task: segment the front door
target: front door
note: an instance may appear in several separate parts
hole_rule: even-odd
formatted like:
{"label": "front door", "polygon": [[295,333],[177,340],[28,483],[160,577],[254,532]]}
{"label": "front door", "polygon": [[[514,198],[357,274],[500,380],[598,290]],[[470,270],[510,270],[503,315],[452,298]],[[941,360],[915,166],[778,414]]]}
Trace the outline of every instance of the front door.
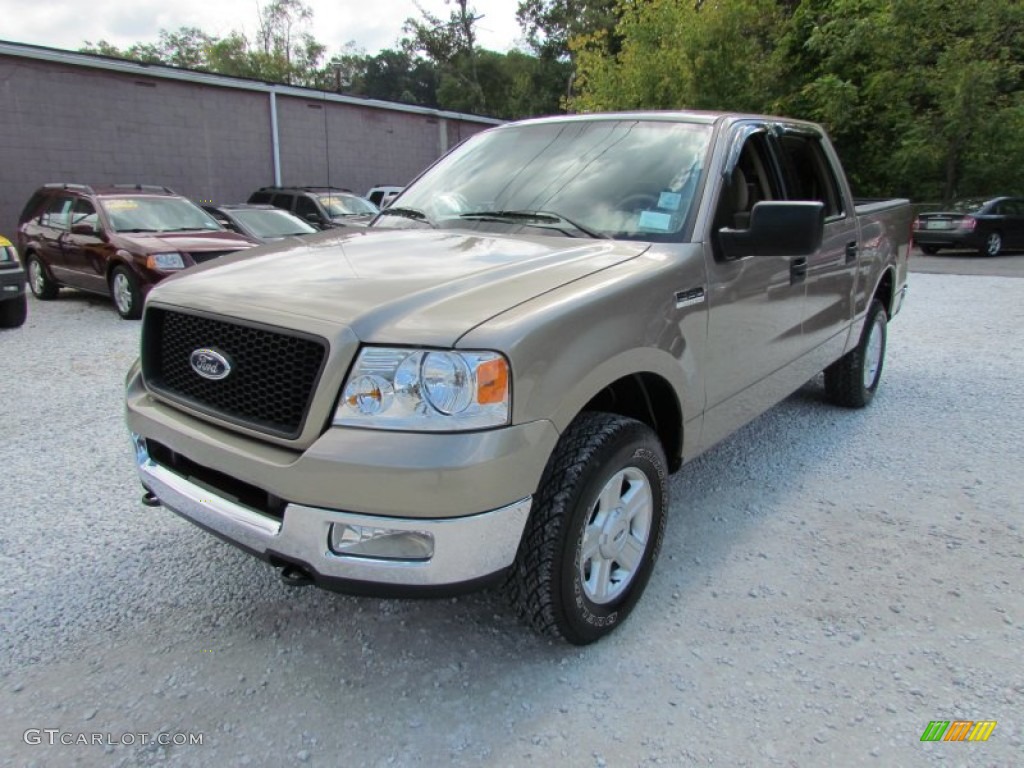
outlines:
{"label": "front door", "polygon": [[705,370],[706,404],[702,448],[710,446],[792,391],[792,384],[777,377],[780,369],[803,353],[802,323],[805,288],[802,257],[778,256],[750,256],[726,261],[718,245],[717,233],[720,228],[746,229],[751,211],[756,202],[784,199],[781,174],[770,148],[766,127],[747,125],[740,127],[733,143],[742,142],[735,159],[728,163],[709,238],[711,256],[708,260],[708,339]]}

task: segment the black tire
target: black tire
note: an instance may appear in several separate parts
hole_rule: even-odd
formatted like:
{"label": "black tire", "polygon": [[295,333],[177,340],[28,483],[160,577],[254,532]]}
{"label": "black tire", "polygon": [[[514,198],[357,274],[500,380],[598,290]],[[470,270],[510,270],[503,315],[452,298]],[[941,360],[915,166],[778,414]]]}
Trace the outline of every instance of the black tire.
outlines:
{"label": "black tire", "polygon": [[995,257],[1002,251],[1002,241],[1000,232],[991,232],[986,236],[985,241],[979,249],[980,256]]}
{"label": "black tire", "polygon": [[[667,503],[667,466],[662,446],[651,429],[638,421],[612,414],[587,412],[578,416],[559,440],[542,477],[529,520],[505,586],[507,594],[516,612],[540,633],[561,638],[575,645],[588,645],[613,631],[628,616],[645,589],[664,538]],[[625,506],[605,502],[630,498],[634,502]],[[585,555],[585,543],[593,555]]]}
{"label": "black tire", "polygon": [[53,300],[59,295],[59,286],[52,278],[45,267],[36,254],[28,254],[26,267],[29,287],[35,297],[41,300]]}
{"label": "black tire", "polygon": [[0,327],[5,328],[14,328],[22,326],[27,316],[27,300],[25,295],[21,294],[17,299],[6,300],[0,301]]}
{"label": "black tire", "polygon": [[140,319],[142,315],[143,301],[136,278],[128,268],[123,266],[118,266],[112,271],[110,279],[110,292],[116,309],[123,319],[132,320]]}
{"label": "black tire", "polygon": [[860,339],[857,346],[825,370],[825,388],[827,398],[836,405],[852,408],[862,408],[870,403],[880,383],[885,357],[888,318],[884,306],[875,298],[870,305]]}
{"label": "black tire", "polygon": [[921,245],[920,250],[926,255],[936,255],[939,251],[939,247],[934,245]]}

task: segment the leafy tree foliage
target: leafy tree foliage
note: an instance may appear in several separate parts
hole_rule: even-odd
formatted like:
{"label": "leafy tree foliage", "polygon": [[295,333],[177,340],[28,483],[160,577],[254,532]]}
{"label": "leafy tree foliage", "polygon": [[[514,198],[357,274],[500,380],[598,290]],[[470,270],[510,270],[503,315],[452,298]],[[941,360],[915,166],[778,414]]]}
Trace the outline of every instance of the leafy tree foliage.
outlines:
{"label": "leafy tree foliage", "polygon": [[977,0],[969,4],[956,0],[693,0],[620,0],[622,15],[615,32],[624,42],[614,54],[603,32],[573,38],[572,45],[578,54],[577,96],[569,105],[580,110],[631,108],[717,108],[780,113],[824,122],[835,139],[857,193],[867,195],[903,194],[926,200],[948,200],[960,196],[1024,192],[1024,5],[1017,0]]}

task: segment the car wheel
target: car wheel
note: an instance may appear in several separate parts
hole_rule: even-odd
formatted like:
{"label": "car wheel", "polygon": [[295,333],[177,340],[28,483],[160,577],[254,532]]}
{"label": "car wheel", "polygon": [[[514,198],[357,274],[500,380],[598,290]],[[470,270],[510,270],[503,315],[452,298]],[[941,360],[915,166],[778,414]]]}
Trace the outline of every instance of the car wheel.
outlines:
{"label": "car wheel", "polygon": [[589,412],[580,414],[561,437],[543,475],[517,556],[506,582],[506,591],[516,612],[537,631],[579,645],[592,643],[615,629],[627,617],[646,587],[664,537],[667,502],[667,470],[663,449],[652,429],[635,420],[608,413]]}
{"label": "car wheel", "polygon": [[939,250],[939,246],[929,245],[921,245],[920,250],[926,255],[933,255],[937,254]]}
{"label": "car wheel", "polygon": [[996,232],[991,232],[986,238],[984,245],[979,249],[982,256],[986,256],[993,257],[998,255],[1002,249],[1002,241],[1000,233]]}
{"label": "car wheel", "polygon": [[110,280],[110,291],[118,312],[123,319],[139,319],[142,314],[142,299],[136,279],[129,269],[123,266],[118,266],[113,271]]}
{"label": "car wheel", "polygon": [[22,326],[27,316],[27,300],[25,295],[22,294],[15,299],[0,301],[0,327],[5,328],[13,328]]}
{"label": "car wheel", "polygon": [[857,346],[825,370],[825,388],[827,398],[836,405],[853,408],[861,408],[870,403],[879,385],[883,368],[887,334],[887,314],[881,302],[875,298],[870,305],[860,340]]}
{"label": "car wheel", "polygon": [[27,259],[28,284],[35,298],[42,300],[50,300],[56,298],[59,292],[59,287],[49,276],[43,264],[35,254],[30,254]]}

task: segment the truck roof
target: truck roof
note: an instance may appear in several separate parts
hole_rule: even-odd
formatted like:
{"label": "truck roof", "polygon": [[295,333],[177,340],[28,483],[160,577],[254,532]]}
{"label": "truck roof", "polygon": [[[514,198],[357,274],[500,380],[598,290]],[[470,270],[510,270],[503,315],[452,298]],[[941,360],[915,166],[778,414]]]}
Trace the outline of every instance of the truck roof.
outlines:
{"label": "truck roof", "polygon": [[560,115],[524,120],[504,125],[521,125],[526,124],[612,120],[638,120],[676,122],[687,122],[711,125],[725,121],[751,119],[805,125],[820,131],[820,126],[810,122],[787,117],[728,111],[678,110],[655,110],[653,111],[625,111]]}

